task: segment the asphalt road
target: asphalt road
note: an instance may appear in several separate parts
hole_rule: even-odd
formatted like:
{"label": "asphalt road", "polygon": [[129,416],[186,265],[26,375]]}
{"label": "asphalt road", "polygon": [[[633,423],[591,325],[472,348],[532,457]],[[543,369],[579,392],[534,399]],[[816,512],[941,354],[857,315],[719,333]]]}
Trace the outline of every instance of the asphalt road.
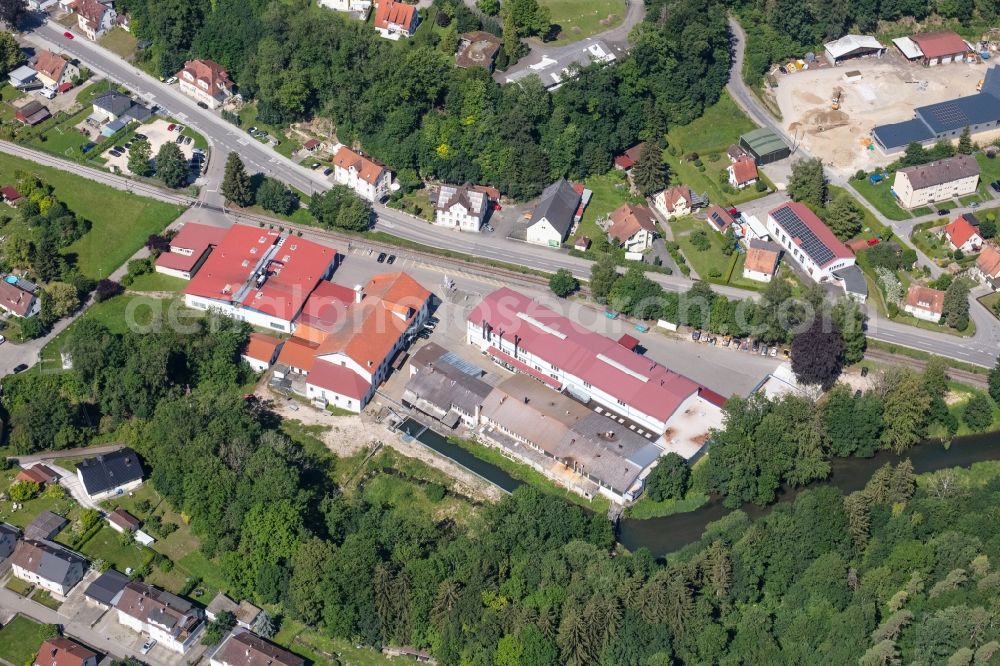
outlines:
{"label": "asphalt road", "polygon": [[[205,135],[212,147],[208,186],[204,189],[201,201],[207,208],[218,207],[221,202],[217,187],[221,166],[229,152],[237,151],[250,169],[264,172],[308,193],[329,187],[329,181],[321,175],[295,163],[255,140],[214,113],[200,108],[174,86],[169,86],[136,69],[110,52],[82,37],[71,40],[64,38],[62,26],[46,24],[25,35],[24,41],[61,51],[81,59],[92,70],[127,86],[141,97],[166,109],[175,117]],[[430,246],[546,271],[566,268],[579,277],[589,277],[590,262],[565,253],[487,234],[471,234],[438,227],[396,210],[376,204],[376,228],[397,237]],[[973,303],[973,316],[979,330],[974,338],[963,338],[917,328],[882,319],[874,314],[870,317],[868,334],[873,338],[992,367],[1000,346],[1000,327],[987,311]],[[733,73],[728,88],[742,107],[761,125],[783,132],[743,83],[740,75],[743,58],[743,32],[734,21],[733,30],[736,39]],[[691,281],[681,276],[650,273],[650,277],[668,290],[683,291],[690,287]],[[756,293],[730,287],[712,286],[717,292],[732,298],[756,298]],[[116,181],[101,180],[118,188],[137,187],[130,181],[120,178]],[[87,168],[72,163],[72,170],[81,174]],[[102,174],[102,178],[115,179],[109,174]],[[798,155],[808,156],[800,147]],[[59,161],[46,154],[45,159]],[[30,159],[42,159],[40,154]]]}

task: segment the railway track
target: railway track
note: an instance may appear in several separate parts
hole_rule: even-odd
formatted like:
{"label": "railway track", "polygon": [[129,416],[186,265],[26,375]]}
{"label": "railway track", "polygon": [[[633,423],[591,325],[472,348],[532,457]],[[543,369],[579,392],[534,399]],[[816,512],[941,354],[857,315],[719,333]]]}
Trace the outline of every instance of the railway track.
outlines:
{"label": "railway track", "polygon": [[[926,366],[926,361],[875,349],[868,349],[865,353],[865,358],[872,361],[900,366],[922,371]],[[985,375],[948,367],[947,374],[951,379],[983,389],[987,389],[987,379]]]}

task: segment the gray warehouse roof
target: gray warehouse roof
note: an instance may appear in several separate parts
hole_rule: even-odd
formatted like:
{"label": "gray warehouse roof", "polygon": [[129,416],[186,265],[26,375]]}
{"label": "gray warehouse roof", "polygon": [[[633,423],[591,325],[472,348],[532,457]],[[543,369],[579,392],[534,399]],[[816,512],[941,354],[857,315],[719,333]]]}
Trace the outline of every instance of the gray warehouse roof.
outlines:
{"label": "gray warehouse roof", "polygon": [[876,126],[873,130],[873,134],[876,139],[884,148],[889,149],[905,146],[913,142],[924,142],[933,139],[935,135],[921,119],[915,118],[904,122]]}

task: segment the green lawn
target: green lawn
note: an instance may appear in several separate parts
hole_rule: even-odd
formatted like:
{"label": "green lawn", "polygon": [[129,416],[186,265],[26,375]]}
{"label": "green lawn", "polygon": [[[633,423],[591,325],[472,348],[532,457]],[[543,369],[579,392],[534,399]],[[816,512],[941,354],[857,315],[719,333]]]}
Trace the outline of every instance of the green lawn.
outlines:
{"label": "green lawn", "polygon": [[540,0],[539,4],[548,8],[551,13],[551,21],[557,31],[556,43],[567,43],[586,38],[619,25],[624,19],[627,4],[622,0]]}
{"label": "green lawn", "polygon": [[25,95],[7,82],[0,86],[0,119],[4,122],[9,122],[13,120],[16,112],[12,103]]}
{"label": "green lawn", "polygon": [[976,158],[981,170],[981,176],[980,181],[988,186],[991,183],[1000,179],[1000,157],[990,159],[983,153],[977,153]]}
{"label": "green lawn", "polygon": [[171,292],[181,292],[189,282],[186,280],[154,271],[154,272],[138,276],[128,288],[131,291],[144,292],[142,291]]}
{"label": "green lawn", "polygon": [[676,146],[682,153],[698,152],[706,155],[712,152],[725,152],[730,145],[738,142],[740,135],[757,128],[755,124],[748,118],[727,93],[723,93],[718,102],[705,110],[703,115],[689,124],[671,129],[667,135],[670,145]]}
{"label": "green lawn", "polygon": [[58,611],[62,604],[63,603],[57,600],[46,590],[39,589],[31,596],[32,600],[52,610]]}
{"label": "green lawn", "polygon": [[21,615],[17,615],[0,630],[0,658],[17,666],[31,663],[37,654],[42,642],[47,638],[57,635],[57,631],[54,626],[41,624]]}
{"label": "green lawn", "polygon": [[977,193],[963,197],[959,197],[959,201],[962,206],[967,206],[973,203],[981,203],[984,201],[989,199],[990,196]]}
{"label": "green lawn", "polygon": [[597,224],[597,219],[606,216],[624,203],[644,203],[644,198],[630,194],[628,182],[623,171],[614,169],[603,175],[588,177],[584,182],[585,186],[592,191],[593,195],[582,217],[577,234],[587,236],[592,239],[604,233],[600,229]]}
{"label": "green lawn", "polygon": [[867,178],[860,181],[852,180],[850,184],[858,193],[881,213],[890,220],[905,220],[911,217],[910,213],[900,207],[897,203],[890,190],[893,174],[889,174],[888,178],[873,186]]}
{"label": "green lawn", "polygon": [[[283,129],[259,121],[257,117],[257,109],[255,104],[247,104],[240,110],[239,117],[240,122],[239,126],[245,130],[255,125],[258,129],[266,131],[279,140],[279,144],[275,147],[275,151],[289,158],[293,153],[301,148],[301,144]],[[254,138],[247,135],[248,140]]]}
{"label": "green lawn", "polygon": [[140,569],[153,558],[153,552],[140,544],[122,545],[121,540],[121,535],[106,524],[101,530],[83,545],[81,552],[92,560],[100,559],[110,563],[116,569],[124,573],[127,569],[136,570]]}
{"label": "green lawn", "polygon": [[1000,318],[1000,292],[995,292],[979,299],[980,302],[996,317]]}
{"label": "green lawn", "polygon": [[75,254],[81,272],[95,280],[107,277],[143,245],[148,235],[161,231],[182,212],[183,208],[130,194],[65,172],[5,154],[0,157],[0,182],[15,183],[15,171],[32,172],[54,188],[55,196],[62,201],[73,211],[92,222],[92,230],[62,252],[68,255]]}
{"label": "green lawn", "polygon": [[[11,510],[11,502],[0,502],[0,522],[6,522],[22,529],[42,512],[47,510],[65,516],[72,522],[79,512],[79,505],[69,496],[56,499],[45,496],[44,492],[33,499],[27,501],[16,511]],[[19,470],[15,467],[0,473],[0,492],[6,492]]]}
{"label": "green lawn", "polygon": [[877,237],[885,238],[892,234],[892,230],[888,227],[880,222],[870,210],[865,206],[847,189],[831,185],[828,188],[830,198],[837,196],[845,196],[852,200],[858,208],[862,211],[863,219],[863,227],[861,232],[858,237],[869,239]]}
{"label": "green lawn", "polygon": [[912,210],[913,217],[920,217],[933,214],[934,210],[930,207],[922,206],[924,207],[919,207]]}
{"label": "green lawn", "polygon": [[131,60],[135,53],[137,42],[136,38],[122,28],[116,27],[98,40],[99,44],[125,60]]}
{"label": "green lawn", "polygon": [[947,241],[940,237],[937,231],[939,225],[928,228],[914,229],[911,238],[913,242],[922,252],[939,265],[946,265],[951,259],[951,252],[948,246]]}
{"label": "green lawn", "polygon": [[20,579],[11,576],[8,581],[5,587],[19,595],[24,597],[28,596],[33,587],[32,584],[26,582]]}
{"label": "green lawn", "polygon": [[[719,284],[727,284],[731,273],[735,273],[735,264],[739,258],[737,253],[727,256],[722,253],[723,239],[722,235],[710,227],[705,221],[689,216],[671,219],[669,223],[673,231],[674,240],[680,245],[681,251],[691,266],[703,280]],[[710,248],[703,251],[696,248],[691,241],[691,235],[698,230],[702,230],[706,232],[710,241]],[[742,277],[741,271],[738,277]]]}
{"label": "green lawn", "polygon": [[328,637],[310,629],[290,618],[283,618],[280,630],[273,638],[274,642],[318,665],[325,666],[339,666],[344,663],[354,666],[391,666],[399,663],[399,660],[392,660],[373,649],[357,645],[350,641]]}

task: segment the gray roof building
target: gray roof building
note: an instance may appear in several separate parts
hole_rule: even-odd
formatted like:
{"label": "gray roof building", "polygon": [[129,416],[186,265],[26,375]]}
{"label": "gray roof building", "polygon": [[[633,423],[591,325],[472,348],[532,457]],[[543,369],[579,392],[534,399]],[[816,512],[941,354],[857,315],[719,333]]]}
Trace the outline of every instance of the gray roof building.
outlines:
{"label": "gray roof building", "polygon": [[913,142],[924,143],[935,140],[954,138],[967,127],[974,133],[981,132],[1000,127],[1000,65],[994,65],[986,73],[980,93],[916,108],[914,118],[906,121],[876,126],[872,132],[873,138],[887,152],[898,150]]}
{"label": "gray roof building", "polygon": [[573,226],[574,217],[581,200],[581,196],[567,180],[563,178],[549,186],[544,190],[538,203],[533,212],[528,225],[530,227],[544,219],[555,229],[565,237]]}
{"label": "gray roof building", "polygon": [[108,569],[89,585],[83,594],[90,599],[106,606],[111,606],[116,603],[120,594],[130,579],[123,574],[113,569]]}
{"label": "gray roof building", "polygon": [[95,108],[100,109],[117,118],[121,116],[132,107],[134,103],[128,95],[115,91],[108,91],[98,96],[93,99],[92,103]]}
{"label": "gray roof building", "polygon": [[969,155],[957,155],[953,157],[921,165],[900,169],[898,173],[905,173],[913,189],[918,190],[943,184],[980,174],[980,168],[976,159]]}
{"label": "gray roof building", "polygon": [[82,578],[86,565],[86,561],[83,557],[56,544],[48,541],[24,539],[17,543],[12,560],[12,564],[35,574],[41,578],[64,587],[69,588],[76,584]]}
{"label": "gray roof building", "polygon": [[25,527],[25,538],[31,540],[50,539],[56,535],[69,521],[61,516],[50,511],[43,511]]}
{"label": "gray roof building", "polygon": [[7,558],[13,553],[20,534],[20,530],[13,526],[6,523],[0,523],[0,560]]}
{"label": "gray roof building", "polygon": [[404,405],[409,405],[453,427],[457,424],[462,415],[471,421],[477,420],[481,405],[493,388],[478,376],[471,375],[446,362],[440,362],[436,364],[430,364],[418,370],[409,380],[402,397]]}
{"label": "gray roof building", "polygon": [[844,290],[847,294],[857,296],[863,301],[868,297],[868,287],[867,282],[861,269],[856,265],[852,265],[847,267],[833,272],[834,276],[843,281]]}
{"label": "gray roof building", "polygon": [[129,448],[124,448],[117,451],[100,455],[83,460],[77,467],[78,474],[87,493],[92,496],[108,491],[143,478],[143,469],[135,452]]}
{"label": "gray roof building", "polygon": [[200,630],[203,621],[203,611],[190,602],[175,595],[142,582],[132,582],[126,584],[115,604],[117,610],[141,622],[157,626],[167,633],[179,643],[184,643]]}
{"label": "gray roof building", "polygon": [[271,643],[242,628],[237,628],[225,639],[211,657],[210,662],[221,666],[301,666],[305,663],[302,658]]}

